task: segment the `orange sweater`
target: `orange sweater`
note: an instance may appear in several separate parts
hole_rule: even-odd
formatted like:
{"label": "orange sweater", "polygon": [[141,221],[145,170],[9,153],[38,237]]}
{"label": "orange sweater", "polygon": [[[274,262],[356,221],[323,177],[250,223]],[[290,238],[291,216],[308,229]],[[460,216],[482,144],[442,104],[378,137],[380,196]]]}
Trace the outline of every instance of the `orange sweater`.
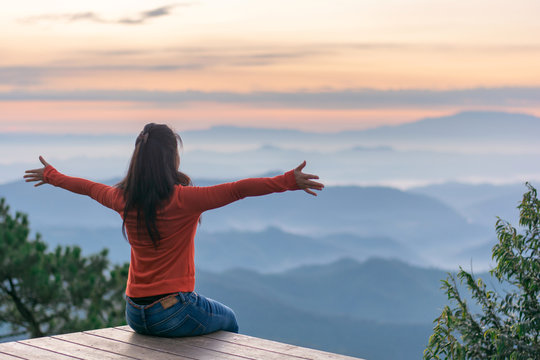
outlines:
{"label": "orange sweater", "polygon": [[[138,233],[134,214],[128,214],[126,221],[126,230],[131,248],[131,258],[126,293],[130,297],[144,297],[175,292],[189,292],[194,290],[195,282],[194,251],[194,239],[200,215],[204,211],[220,207],[249,196],[257,196],[289,190],[298,190],[293,171],[271,178],[254,178],[208,187],[183,186],[177,185],[169,202],[157,214],[156,224],[160,234],[159,246],[155,249],[143,226]],[[89,196],[103,205],[116,211],[122,216],[125,203],[121,189],[83,179],[63,175],[51,166],[46,166],[44,173],[44,181],[58,187],[80,194]]]}

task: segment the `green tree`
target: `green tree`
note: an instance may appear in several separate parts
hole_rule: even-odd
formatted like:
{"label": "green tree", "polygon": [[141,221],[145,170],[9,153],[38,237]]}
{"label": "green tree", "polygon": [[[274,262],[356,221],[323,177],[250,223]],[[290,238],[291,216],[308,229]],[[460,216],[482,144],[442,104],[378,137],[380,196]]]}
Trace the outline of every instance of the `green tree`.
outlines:
{"label": "green tree", "polygon": [[[430,337],[428,345],[424,353],[424,359],[540,359],[540,353],[540,219],[540,202],[535,188],[527,183],[528,191],[524,194],[521,204],[518,206],[523,233],[519,233],[511,224],[498,218],[496,225],[498,243],[493,247],[492,256],[496,262],[496,266],[491,273],[504,290],[504,295],[489,289],[481,279],[475,279],[473,275],[461,269],[456,278],[450,274],[442,286],[453,306],[446,306],[435,322],[434,332]],[[465,299],[458,291],[457,279],[461,284],[465,283],[474,301],[481,307],[480,311],[472,313]]]}
{"label": "green tree", "polygon": [[33,240],[29,239],[30,230],[27,215],[17,212],[13,218],[10,214],[4,199],[0,199],[0,322],[1,329],[9,329],[1,337],[24,335],[35,337],[125,324],[123,297],[129,264],[110,266],[106,249],[99,253],[86,257],[81,254],[81,249],[76,246],[57,247],[53,252],[47,251],[47,247],[38,233]]}

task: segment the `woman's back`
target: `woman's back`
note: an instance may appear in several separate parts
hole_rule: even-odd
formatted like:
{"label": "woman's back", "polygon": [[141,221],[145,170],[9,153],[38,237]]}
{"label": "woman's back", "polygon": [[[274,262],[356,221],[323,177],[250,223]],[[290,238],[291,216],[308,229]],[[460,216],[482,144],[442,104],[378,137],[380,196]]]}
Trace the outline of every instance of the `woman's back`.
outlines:
{"label": "woman's back", "polygon": [[86,195],[119,213],[123,220],[122,229],[131,246],[131,258],[126,293],[126,317],[129,325],[139,333],[166,336],[179,336],[198,335],[220,330],[239,331],[233,310],[224,305],[195,293],[194,239],[200,216],[204,211],[220,207],[248,196],[258,196],[277,192],[302,189],[312,195],[316,195],[311,189],[322,190],[323,185],[313,181],[318,176],[302,173],[305,161],[295,169],[273,178],[253,178],[207,187],[193,187],[188,176],[178,171],[180,160],[177,146],[180,139],[167,125],[147,124],[137,139],[127,176],[115,187],[61,174],[41,157],[44,168],[26,171],[26,181],[37,181],[36,186],[48,183],[76,193]]}
{"label": "woman's back", "polygon": [[125,200],[121,189],[79,178],[70,177],[60,173],[51,166],[46,166],[44,173],[44,180],[53,185],[62,187],[76,193],[87,195],[104,205],[118,212],[123,219],[127,237],[131,246],[131,258],[126,295],[137,298],[175,292],[192,292],[195,286],[194,240],[199,218],[204,211],[220,207],[248,196],[258,196],[272,193],[299,189],[293,170],[273,178],[253,178],[207,187],[175,185],[170,197],[156,210],[155,225],[160,239],[153,243],[146,226],[142,225],[135,208],[125,212]]}

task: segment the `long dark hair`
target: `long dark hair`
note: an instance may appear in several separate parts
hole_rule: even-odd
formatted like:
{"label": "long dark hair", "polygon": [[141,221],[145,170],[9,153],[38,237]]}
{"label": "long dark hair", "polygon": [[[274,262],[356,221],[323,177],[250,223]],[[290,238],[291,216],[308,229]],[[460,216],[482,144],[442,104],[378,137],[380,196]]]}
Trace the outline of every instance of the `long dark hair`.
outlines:
{"label": "long dark hair", "polygon": [[151,123],[146,125],[137,138],[127,174],[123,180],[115,186],[123,190],[125,202],[123,216],[122,233],[126,239],[125,223],[129,211],[136,210],[137,218],[137,230],[141,225],[145,225],[148,234],[155,248],[157,248],[160,239],[160,235],[156,223],[156,217],[157,211],[173,193],[175,185],[192,186],[191,178],[178,170],[179,161],[178,145],[182,146],[182,139],[168,125]]}

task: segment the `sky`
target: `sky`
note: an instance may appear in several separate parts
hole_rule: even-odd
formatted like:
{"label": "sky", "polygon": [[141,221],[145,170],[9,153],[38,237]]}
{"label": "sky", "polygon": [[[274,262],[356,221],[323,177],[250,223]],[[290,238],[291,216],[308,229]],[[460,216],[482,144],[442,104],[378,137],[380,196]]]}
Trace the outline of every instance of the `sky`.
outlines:
{"label": "sky", "polygon": [[507,1],[489,0],[326,0],[257,0],[203,0],[199,1],[133,0],[59,1],[18,0],[0,11],[0,133],[19,132],[70,133],[133,133],[149,122],[169,123],[178,129],[202,129],[217,125],[232,125],[273,128],[289,128],[321,132],[360,129],[415,121],[421,118],[446,115],[465,110],[490,110],[526,113],[540,116],[540,2],[533,0]]}

